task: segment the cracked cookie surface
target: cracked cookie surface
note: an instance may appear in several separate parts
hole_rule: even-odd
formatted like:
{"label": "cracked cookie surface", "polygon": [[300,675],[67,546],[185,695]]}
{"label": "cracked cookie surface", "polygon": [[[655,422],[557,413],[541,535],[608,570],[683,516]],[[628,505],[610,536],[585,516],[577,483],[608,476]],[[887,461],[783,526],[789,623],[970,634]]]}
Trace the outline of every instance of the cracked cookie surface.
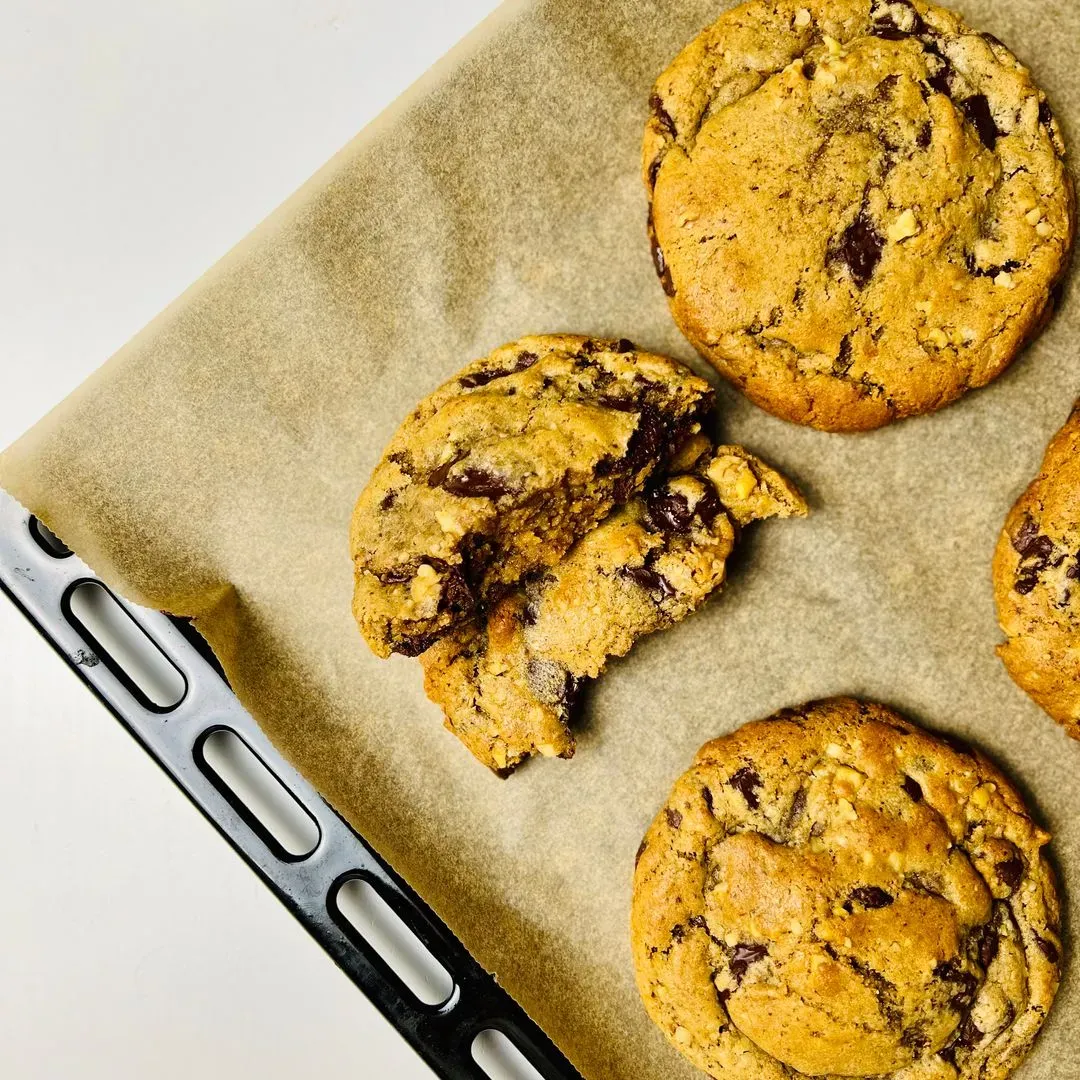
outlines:
{"label": "cracked cookie surface", "polygon": [[725,13],[682,52],[655,85],[642,151],[654,260],[676,322],[695,347],[757,404],[783,418],[829,430],[859,430],[939,408],[998,375],[1050,314],[1074,236],[1074,200],[1060,127],[1027,69],[993,36],[976,32],[951,11],[915,0],[752,0]]}
{"label": "cracked cookie surface", "polygon": [[631,497],[680,444],[697,432],[715,396],[709,384],[675,361],[636,350],[630,341],[602,341],[565,334],[522,338],[469,365],[418,405],[395,434],[353,510],[350,541],[355,573],[354,615],[370,647],[383,658],[396,651],[414,656],[499,591],[534,570],[551,565],[616,505]]}
{"label": "cracked cookie surface", "polygon": [[1063,428],[1050,443],[1038,475],[1010,511],[994,556],[993,575],[999,622],[1008,640],[997,649],[1012,678],[1051,716],[1064,726],[1070,735],[1080,740],[1080,401]]}
{"label": "cracked cookie surface", "polygon": [[1017,790],[987,758],[956,741],[933,737],[886,707],[835,698],[779,713],[705,745],[649,829],[638,853],[632,911],[632,945],[639,989],[648,1013],[680,1052],[717,1079],[776,1080],[806,1076],[873,1076],[883,1080],[1003,1080],[1022,1060],[1052,1004],[1060,973],[1060,917],[1053,875],[1041,852],[1050,837],[1033,822]]}
{"label": "cracked cookie surface", "polygon": [[598,677],[611,657],[624,656],[641,636],[672,626],[698,608],[724,581],[726,560],[735,542],[737,527],[758,519],[805,515],[806,503],[787,479],[739,447],[727,446],[712,451],[702,435],[683,451],[675,465],[695,470],[659,480],[577,542],[557,565],[499,601],[486,617],[453,630],[421,656],[427,695],[444,709],[447,725],[486,766],[504,775],[531,755],[571,757],[576,744],[569,724],[581,681]]}

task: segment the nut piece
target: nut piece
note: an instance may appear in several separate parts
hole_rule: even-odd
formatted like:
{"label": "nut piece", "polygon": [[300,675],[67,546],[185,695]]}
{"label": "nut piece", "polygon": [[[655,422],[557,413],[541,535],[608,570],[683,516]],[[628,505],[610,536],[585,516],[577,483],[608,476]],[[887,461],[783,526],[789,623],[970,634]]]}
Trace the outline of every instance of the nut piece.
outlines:
{"label": "nut piece", "polygon": [[921,227],[913,211],[908,209],[898,216],[887,229],[888,239],[893,242],[898,242],[916,235],[921,232]]}

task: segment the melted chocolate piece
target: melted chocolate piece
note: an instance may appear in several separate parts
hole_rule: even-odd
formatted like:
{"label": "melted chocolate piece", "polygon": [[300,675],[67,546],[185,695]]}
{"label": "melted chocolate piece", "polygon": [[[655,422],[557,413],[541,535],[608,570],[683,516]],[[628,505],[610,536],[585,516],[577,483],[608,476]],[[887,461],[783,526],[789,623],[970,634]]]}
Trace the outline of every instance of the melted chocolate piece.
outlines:
{"label": "melted chocolate piece", "polygon": [[664,488],[656,488],[645,497],[646,519],[653,530],[667,534],[683,534],[689,532],[693,523],[694,515],[685,496]]}
{"label": "melted chocolate piece", "polygon": [[635,350],[635,345],[631,340],[624,338],[619,338],[616,342],[612,349],[613,352],[621,354],[631,352]]}
{"label": "melted chocolate piece", "polygon": [[740,983],[751,965],[765,958],[768,954],[768,948],[763,945],[748,943],[738,943],[734,948],[730,963],[730,969],[737,982]]}
{"label": "melted chocolate piece", "polygon": [[676,128],[673,119],[667,111],[663,101],[659,95],[655,93],[650,96],[649,103],[650,109],[653,115],[664,129],[666,133],[671,139],[675,139],[677,135]]}
{"label": "melted chocolate piece", "polygon": [[539,358],[537,354],[524,349],[518,356],[515,365],[511,368],[480,371],[462,376],[459,380],[459,384],[464,388],[470,389],[486,385],[491,382],[527,369],[537,362]]}
{"label": "melted chocolate piece", "polygon": [[1011,537],[1011,541],[1013,548],[1023,556],[1026,552],[1027,548],[1031,541],[1039,535],[1038,526],[1032,518],[1029,516],[1025,518],[1015,536]]}
{"label": "melted chocolate piece", "polygon": [[924,797],[923,791],[920,784],[913,778],[909,776],[905,776],[902,785],[903,789],[913,801],[917,803],[922,801]]}
{"label": "melted chocolate piece", "polygon": [[665,814],[668,825],[675,830],[681,826],[683,818],[680,812],[671,808],[665,808]]}
{"label": "melted chocolate piece", "polygon": [[832,368],[832,373],[834,376],[841,377],[846,375],[852,366],[852,349],[850,335],[845,335],[841,341],[837,356],[834,361]]}
{"label": "melted chocolate piece", "polygon": [[844,231],[837,244],[830,252],[831,259],[842,263],[847,266],[857,287],[862,288],[868,284],[880,260],[885,241],[875,228],[873,223],[864,210]]}
{"label": "melted chocolate piece", "polygon": [[650,213],[648,228],[652,257],[655,270],[665,293],[669,297],[673,297],[676,291],[664,255],[657,238],[652,222]]}
{"label": "melted chocolate piece", "polygon": [[868,910],[880,909],[891,905],[894,901],[894,897],[885,890],[875,886],[861,886],[852,890],[849,902],[859,903]]}
{"label": "melted chocolate piece", "polygon": [[985,925],[977,932],[978,936],[975,942],[978,959],[984,971],[987,971],[997,954],[999,946],[999,937],[997,931],[989,925]]}
{"label": "melted chocolate piece", "polygon": [[619,573],[647,591],[662,598],[666,598],[675,595],[675,590],[669,581],[660,573],[648,567],[624,567],[620,569]]}
{"label": "melted chocolate piece", "polygon": [[805,812],[807,803],[807,792],[806,788],[799,788],[795,794],[788,812],[786,824],[789,829],[800,819]]}
{"label": "melted chocolate piece", "polygon": [[702,789],[702,796],[708,810],[711,814],[713,812],[714,808],[713,796],[711,791],[706,785]]}
{"label": "melted chocolate piece", "polygon": [[1032,592],[1038,583],[1038,576],[1032,573],[1027,573],[1018,577],[1014,585],[1014,591],[1020,595],[1027,595]]}
{"label": "melted chocolate piece", "polygon": [[397,500],[398,494],[397,490],[389,490],[379,502],[379,508],[384,511],[389,510]]}
{"label": "melted chocolate piece", "polygon": [[1038,946],[1050,963],[1055,965],[1059,962],[1060,956],[1057,946],[1052,942],[1044,938],[1037,934],[1034,934],[1035,940]]}
{"label": "melted chocolate piece", "polygon": [[1017,855],[1009,859],[996,864],[995,870],[998,877],[1001,881],[1011,892],[1015,892],[1023,877],[1025,870],[1024,861]]}
{"label": "melted chocolate piece", "polygon": [[496,499],[515,490],[503,477],[479,467],[466,467],[455,475],[447,475],[439,486],[450,493],[462,497],[483,497]]}
{"label": "melted chocolate piece", "polygon": [[643,838],[635,854],[634,864],[636,868],[647,848],[647,842]]}
{"label": "melted chocolate piece", "polygon": [[1041,124],[1049,130],[1054,122],[1054,115],[1051,107],[1048,101],[1044,100],[1040,103],[1038,114],[1038,119]]}
{"label": "melted chocolate piece", "polygon": [[922,125],[916,137],[916,143],[919,148],[925,149],[931,146],[933,129],[931,123],[928,121]]}
{"label": "melted chocolate piece", "polygon": [[752,767],[744,766],[735,772],[729,779],[728,784],[740,792],[750,810],[756,810],[759,806],[759,798],[756,791],[763,786],[759,775]]}
{"label": "melted chocolate piece", "polygon": [[997,126],[990,110],[988,99],[982,94],[977,94],[963,99],[959,104],[961,109],[968,120],[976,129],[982,142],[990,149],[994,149],[998,138],[1001,133]]}
{"label": "melted chocolate piece", "polygon": [[706,528],[710,528],[723,507],[718,495],[711,484],[707,484],[704,492],[699,499],[693,512],[701,521]]}

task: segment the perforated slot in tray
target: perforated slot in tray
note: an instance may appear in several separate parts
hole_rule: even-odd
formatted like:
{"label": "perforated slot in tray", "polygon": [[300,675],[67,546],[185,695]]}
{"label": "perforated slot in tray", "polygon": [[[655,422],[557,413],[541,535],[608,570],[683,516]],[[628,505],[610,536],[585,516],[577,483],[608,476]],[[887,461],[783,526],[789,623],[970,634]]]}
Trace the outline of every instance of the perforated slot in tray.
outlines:
{"label": "perforated slot in tray", "polygon": [[579,1075],[541,1031],[478,964],[419,897],[327,806],[296,771],[281,758],[232,694],[208,649],[188,623],[121,602],[53,535],[0,490],[0,586],[119,720],[124,724],[338,964],[441,1078],[459,1080],[572,1080]]}

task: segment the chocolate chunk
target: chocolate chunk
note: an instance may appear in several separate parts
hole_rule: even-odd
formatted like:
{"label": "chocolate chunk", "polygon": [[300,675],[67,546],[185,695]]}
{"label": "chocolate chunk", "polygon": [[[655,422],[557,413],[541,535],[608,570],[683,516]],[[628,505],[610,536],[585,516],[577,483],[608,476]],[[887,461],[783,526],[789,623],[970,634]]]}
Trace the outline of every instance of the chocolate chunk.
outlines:
{"label": "chocolate chunk", "polygon": [[688,918],[687,925],[693,928],[707,930],[707,921],[703,915],[695,915]]}
{"label": "chocolate chunk", "polygon": [[722,989],[724,990],[717,989],[717,995],[720,1005],[726,1008],[726,1005],[732,994],[731,989]]}
{"label": "chocolate chunk", "polygon": [[389,510],[397,500],[398,494],[397,490],[389,490],[379,502],[379,508],[384,511]]}
{"label": "chocolate chunk", "polygon": [[655,531],[667,534],[680,534],[689,532],[693,523],[694,515],[685,496],[664,488],[656,488],[645,497],[646,520]]}
{"label": "chocolate chunk", "polygon": [[846,375],[852,366],[852,349],[850,335],[845,335],[841,340],[837,356],[834,361],[832,368],[832,373],[834,376],[841,377]]}
{"label": "chocolate chunk", "polygon": [[889,15],[885,15],[871,26],[868,33],[872,36],[887,40],[901,40],[913,36],[907,32],[897,27]]}
{"label": "chocolate chunk", "polygon": [[1060,955],[1057,946],[1052,942],[1044,938],[1037,934],[1034,934],[1035,940],[1038,946],[1050,963],[1056,965],[1059,961]]}
{"label": "chocolate chunk", "polygon": [[677,135],[676,128],[673,119],[667,111],[663,101],[659,95],[655,93],[650,96],[649,103],[650,110],[670,138],[675,139]]}
{"label": "chocolate chunk", "polygon": [[675,942],[681,943],[685,934],[685,929],[682,924],[677,924],[672,927],[670,933]]}
{"label": "chocolate chunk", "polygon": [[619,573],[647,591],[662,598],[666,598],[675,595],[676,591],[668,580],[658,572],[648,567],[621,567]]}
{"label": "chocolate chunk", "polygon": [[526,680],[529,687],[538,699],[558,711],[564,720],[568,717],[574,705],[579,683],[562,664],[552,660],[534,658],[529,660],[526,666]]}
{"label": "chocolate chunk", "polygon": [[486,385],[491,382],[509,375],[513,373],[513,369],[494,369],[486,371],[480,371],[460,377],[459,383],[462,387],[470,389]]}
{"label": "chocolate chunk", "polygon": [[868,910],[880,909],[891,905],[894,901],[894,897],[885,890],[875,886],[861,886],[852,890],[850,897],[851,901],[858,903]]}
{"label": "chocolate chunk", "polygon": [[[658,411],[650,406],[639,406],[640,414],[637,426],[630,438],[622,465],[631,479],[636,480],[638,473],[647,466],[659,460],[665,448],[667,434],[664,423]],[[628,498],[628,494],[617,497],[620,502]]]}
{"label": "chocolate chunk", "polygon": [[765,958],[768,954],[768,948],[763,945],[748,943],[739,943],[734,948],[730,963],[730,969],[737,982],[740,983],[751,965]]}
{"label": "chocolate chunk", "polygon": [[809,81],[813,79],[817,69],[817,65],[812,61],[803,63],[802,71],[805,78]]}
{"label": "chocolate chunk", "polygon": [[411,637],[403,637],[395,642],[395,651],[407,657],[413,657],[418,656],[427,650],[437,639],[437,635],[430,634]]}
{"label": "chocolate chunk", "polygon": [[459,453],[449,460],[432,471],[427,478],[427,482],[430,487],[441,487],[445,482],[452,467],[464,458],[465,454]]}
{"label": "chocolate chunk", "polygon": [[938,56],[941,66],[938,72],[928,79],[929,86],[935,91],[946,96],[950,96],[954,73],[951,64],[935,50],[928,47],[927,51]]}
{"label": "chocolate chunk", "polygon": [[843,232],[838,243],[830,252],[831,259],[842,263],[847,266],[856,285],[861,289],[869,283],[880,260],[885,241],[877,231],[865,211],[860,211],[859,215]]}
{"label": "chocolate chunk", "polygon": [[927,148],[931,145],[933,129],[931,124],[928,120],[921,127],[916,137],[916,142],[917,146],[923,149]]}
{"label": "chocolate chunk", "polygon": [[1073,563],[1065,570],[1065,575],[1068,579],[1075,580],[1080,579],[1080,556],[1076,556]]}
{"label": "chocolate chunk", "polygon": [[940,962],[935,968],[933,974],[937,978],[960,987],[950,1000],[950,1006],[959,1011],[966,1009],[973,1003],[978,986],[978,980],[970,973],[965,971],[958,967],[955,961]]}
{"label": "chocolate chunk", "polygon": [[663,153],[654,159],[650,164],[648,172],[648,182],[650,190],[655,187],[656,181],[664,156]]}
{"label": "chocolate chunk", "polygon": [[708,810],[711,814],[713,812],[714,808],[713,796],[711,790],[706,786],[702,786],[702,796]]}
{"label": "chocolate chunk", "polygon": [[439,609],[462,613],[471,611],[475,606],[475,598],[464,576],[458,568],[445,565],[436,568],[441,570],[441,591]]}
{"label": "chocolate chunk", "polygon": [[805,813],[807,801],[807,790],[804,788],[799,788],[793,797],[792,802],[787,815],[786,824],[790,829],[802,816]]}
{"label": "chocolate chunk", "polygon": [[869,31],[871,35],[888,40],[897,40],[901,38],[922,35],[928,31],[925,23],[914,6],[905,0],[895,0],[894,7],[904,7],[906,15],[905,22],[906,28],[898,24],[893,14],[887,11],[875,17],[874,22]]}
{"label": "chocolate chunk", "polygon": [[966,117],[976,129],[982,142],[990,149],[994,149],[998,138],[1001,133],[992,115],[987,97],[982,94],[975,94],[960,101],[960,107]]}
{"label": "chocolate chunk", "polygon": [[999,937],[997,931],[989,925],[983,925],[976,933],[975,942],[976,952],[980,964],[984,971],[987,971],[997,954],[999,945]]}
{"label": "chocolate chunk", "polygon": [[899,1040],[901,1045],[914,1051],[916,1058],[929,1044],[929,1039],[924,1030],[918,1027],[912,1027],[903,1031]]}
{"label": "chocolate chunk", "polygon": [[913,778],[909,776],[905,776],[902,785],[903,789],[913,801],[917,803],[922,801],[924,797],[923,791],[920,784]]}
{"label": "chocolate chunk", "polygon": [[744,766],[735,772],[730,778],[728,783],[741,793],[749,809],[756,810],[759,806],[759,798],[756,791],[763,786],[759,775],[752,767]]}
{"label": "chocolate chunk", "polygon": [[959,1026],[952,1042],[945,1048],[938,1055],[956,1068],[956,1052],[961,1049],[970,1049],[983,1037],[983,1033],[975,1024],[969,1014]]}
{"label": "chocolate chunk", "polygon": [[1044,100],[1040,103],[1038,114],[1038,119],[1041,124],[1049,130],[1054,122],[1054,115],[1051,107],[1048,101]]}
{"label": "chocolate chunk", "polygon": [[439,485],[449,493],[462,497],[483,497],[496,499],[515,490],[504,478],[481,467],[466,467],[456,474],[446,476]]}
{"label": "chocolate chunk", "polygon": [[710,483],[699,499],[694,509],[694,513],[701,521],[705,528],[710,528],[723,507],[718,495]]}
{"label": "chocolate chunk", "polygon": [[1017,855],[1002,862],[997,863],[995,868],[997,876],[1010,892],[1014,892],[1022,880],[1025,870],[1025,866],[1021,857]]}
{"label": "chocolate chunk", "polygon": [[1037,523],[1028,515],[1024,520],[1014,536],[1010,539],[1015,550],[1024,556],[1028,545],[1031,541],[1037,537],[1039,533]]}
{"label": "chocolate chunk", "polygon": [[636,852],[634,863],[636,868],[647,848],[647,841],[643,838]]}
{"label": "chocolate chunk", "polygon": [[650,215],[648,229],[654,266],[656,273],[667,296],[673,297],[676,291],[666,261],[655,232]]}
{"label": "chocolate chunk", "polygon": [[921,895],[944,899],[941,889],[941,880],[935,875],[919,872],[913,872],[905,875],[904,883],[906,887]]}
{"label": "chocolate chunk", "polygon": [[976,277],[990,277],[995,278],[1003,272],[1009,273],[1020,268],[1022,264],[1016,260],[1008,260],[1004,263],[983,268],[979,267],[973,254],[965,253],[965,265],[969,274]]}
{"label": "chocolate chunk", "polygon": [[1032,592],[1038,583],[1038,578],[1036,574],[1030,572],[1019,575],[1014,585],[1014,591],[1020,595],[1027,595]]}
{"label": "chocolate chunk", "polygon": [[612,351],[616,353],[622,354],[634,351],[636,347],[631,340],[624,338],[619,338],[613,347]]}
{"label": "chocolate chunk", "polygon": [[1055,546],[1052,540],[1047,535],[1039,535],[1030,540],[1022,554],[1025,560],[1031,559],[1038,563],[1040,569],[1047,565],[1054,554]]}
{"label": "chocolate chunk", "polygon": [[670,808],[665,808],[665,814],[668,824],[672,828],[676,829],[681,826],[683,818],[680,812]]}

